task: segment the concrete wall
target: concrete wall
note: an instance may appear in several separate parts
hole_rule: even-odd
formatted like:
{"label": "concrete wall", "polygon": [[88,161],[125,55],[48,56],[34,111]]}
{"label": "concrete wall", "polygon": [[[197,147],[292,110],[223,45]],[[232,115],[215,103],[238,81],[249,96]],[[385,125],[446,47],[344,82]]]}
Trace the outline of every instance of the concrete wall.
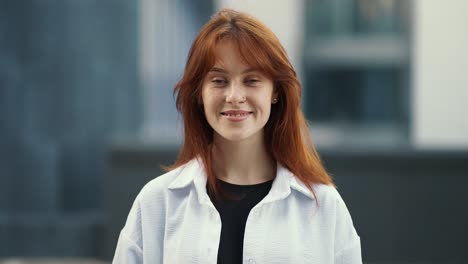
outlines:
{"label": "concrete wall", "polygon": [[468,149],[468,120],[466,103],[468,99],[468,35],[467,24],[468,2],[463,0],[437,1],[414,0],[413,41],[412,82],[412,140],[415,147],[419,148]]}

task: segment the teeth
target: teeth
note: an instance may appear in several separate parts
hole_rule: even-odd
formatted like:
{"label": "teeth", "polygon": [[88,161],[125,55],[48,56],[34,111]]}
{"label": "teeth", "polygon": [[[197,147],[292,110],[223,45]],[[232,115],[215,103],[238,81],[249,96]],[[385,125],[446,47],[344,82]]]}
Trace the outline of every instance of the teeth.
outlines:
{"label": "teeth", "polygon": [[239,117],[247,115],[248,114],[225,114],[226,116],[233,117]]}

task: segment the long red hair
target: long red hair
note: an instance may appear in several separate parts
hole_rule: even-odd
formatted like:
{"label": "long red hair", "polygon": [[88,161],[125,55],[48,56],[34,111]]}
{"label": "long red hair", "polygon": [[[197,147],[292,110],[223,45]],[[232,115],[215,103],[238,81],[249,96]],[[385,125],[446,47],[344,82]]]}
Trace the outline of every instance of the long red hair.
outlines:
{"label": "long red hair", "polygon": [[278,95],[278,102],[272,105],[270,117],[264,128],[265,143],[267,150],[274,159],[288,169],[315,194],[311,186],[314,182],[333,185],[333,181],[324,168],[310,138],[308,127],[300,107],[301,91],[301,85],[284,49],[275,35],[268,27],[255,18],[247,14],[228,9],[223,9],[213,16],[202,28],[195,39],[190,50],[182,79],[176,84],[174,91],[178,111],[182,114],[184,125],[184,142],[176,162],[168,168],[172,169],[182,165],[197,157],[201,158],[206,169],[208,185],[208,190],[218,197],[221,192],[212,169],[211,146],[213,138],[213,130],[206,120],[201,103],[201,92],[203,80],[216,61],[215,52],[216,45],[222,40],[227,39],[232,42],[247,65],[262,71],[273,80],[274,88]]}

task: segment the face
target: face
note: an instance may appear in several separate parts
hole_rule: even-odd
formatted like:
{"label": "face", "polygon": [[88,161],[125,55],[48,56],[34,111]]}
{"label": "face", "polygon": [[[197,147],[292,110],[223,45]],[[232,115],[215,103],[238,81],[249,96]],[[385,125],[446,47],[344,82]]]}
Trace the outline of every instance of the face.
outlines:
{"label": "face", "polygon": [[217,61],[211,70],[204,79],[202,90],[202,101],[206,118],[208,122],[215,132],[215,137],[221,137],[230,141],[240,141],[248,139],[263,140],[263,129],[269,118],[271,109],[272,102],[275,97],[272,80],[259,71],[250,67],[243,62],[235,47],[229,41],[223,41],[217,45],[216,54]]}

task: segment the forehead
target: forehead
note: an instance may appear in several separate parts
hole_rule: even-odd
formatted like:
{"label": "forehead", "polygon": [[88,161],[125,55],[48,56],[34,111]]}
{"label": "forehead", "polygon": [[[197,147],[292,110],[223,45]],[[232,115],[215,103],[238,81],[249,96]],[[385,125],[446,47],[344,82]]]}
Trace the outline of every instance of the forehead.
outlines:
{"label": "forehead", "polygon": [[238,45],[237,45],[231,41],[224,40],[219,42],[216,46],[214,50],[215,58],[215,65],[223,64],[228,63],[235,63],[240,64],[247,65],[239,49]]}
{"label": "forehead", "polygon": [[254,60],[248,58],[245,53],[247,47],[242,47],[238,42],[231,40],[221,40],[216,46],[214,50],[215,60],[211,70],[215,69],[223,68],[221,69],[230,68],[234,68],[244,70],[248,69],[251,70],[255,69],[261,71],[262,71],[262,67]]}

